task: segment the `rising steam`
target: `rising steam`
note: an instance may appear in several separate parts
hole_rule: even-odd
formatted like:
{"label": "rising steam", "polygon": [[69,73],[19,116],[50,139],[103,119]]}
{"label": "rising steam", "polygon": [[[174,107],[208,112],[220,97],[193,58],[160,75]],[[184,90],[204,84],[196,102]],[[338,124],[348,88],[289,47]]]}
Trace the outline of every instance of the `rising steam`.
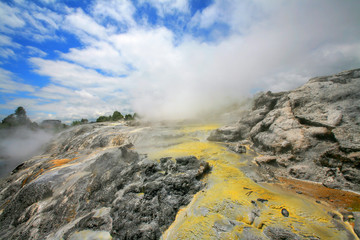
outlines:
{"label": "rising steam", "polygon": [[49,141],[53,135],[50,133],[43,130],[32,130],[28,128],[24,127],[17,127],[19,128],[5,129],[0,129],[0,177],[3,177],[13,170],[16,166],[25,161],[29,159],[33,156],[37,154],[41,153],[43,145]]}

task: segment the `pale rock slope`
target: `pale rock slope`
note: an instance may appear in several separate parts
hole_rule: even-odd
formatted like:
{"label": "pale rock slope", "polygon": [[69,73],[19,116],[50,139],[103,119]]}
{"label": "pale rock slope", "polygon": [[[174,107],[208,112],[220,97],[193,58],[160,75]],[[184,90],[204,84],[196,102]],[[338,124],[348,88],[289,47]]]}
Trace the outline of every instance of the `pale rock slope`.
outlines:
{"label": "pale rock slope", "polygon": [[216,141],[234,142],[240,145],[245,140],[249,140],[258,151],[264,155],[255,159],[264,181],[272,180],[274,176],[291,177],[319,182],[330,188],[345,189],[360,191],[360,68],[343,72],[330,76],[318,77],[311,79],[304,85],[292,91],[276,93],[268,92],[260,94],[254,100],[252,109],[244,112],[236,124],[219,128],[210,135],[209,140]]}

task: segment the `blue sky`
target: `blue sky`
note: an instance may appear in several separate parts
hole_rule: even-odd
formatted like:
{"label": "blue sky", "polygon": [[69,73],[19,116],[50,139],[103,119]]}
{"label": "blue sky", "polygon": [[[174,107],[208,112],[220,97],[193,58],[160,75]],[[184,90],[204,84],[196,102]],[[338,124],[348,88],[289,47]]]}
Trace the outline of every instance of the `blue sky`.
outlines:
{"label": "blue sky", "polygon": [[360,2],[356,0],[324,0],[312,1],[276,0],[272,1],[260,0],[124,0],[94,1],[47,0],[27,1],[21,0],[5,1],[1,0],[0,7],[0,119],[10,114],[19,106],[24,106],[32,120],[60,119],[66,122],[83,118],[94,119],[100,115],[109,114],[116,110],[126,113],[136,111],[150,118],[178,118],[189,117],[218,108],[249,95],[259,90],[287,90],[301,85],[311,77],[335,73],[339,71],[360,67]]}

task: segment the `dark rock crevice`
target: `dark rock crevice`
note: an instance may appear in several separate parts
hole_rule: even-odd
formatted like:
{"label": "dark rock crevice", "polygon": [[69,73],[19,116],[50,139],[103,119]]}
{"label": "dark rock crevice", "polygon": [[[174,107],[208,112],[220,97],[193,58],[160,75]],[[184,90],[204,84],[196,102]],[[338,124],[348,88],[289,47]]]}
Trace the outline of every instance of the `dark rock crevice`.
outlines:
{"label": "dark rock crevice", "polygon": [[310,120],[311,119],[306,119],[305,117],[297,116],[294,117],[297,119],[298,119],[299,123],[303,125],[317,127],[324,127],[330,130],[334,129],[334,127],[318,122]]}

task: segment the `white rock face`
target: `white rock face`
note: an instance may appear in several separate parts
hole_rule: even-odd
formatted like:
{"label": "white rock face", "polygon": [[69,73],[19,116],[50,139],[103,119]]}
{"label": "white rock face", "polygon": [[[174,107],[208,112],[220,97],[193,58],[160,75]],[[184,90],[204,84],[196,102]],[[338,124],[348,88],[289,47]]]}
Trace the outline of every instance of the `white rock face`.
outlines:
{"label": "white rock face", "polygon": [[[264,154],[278,157],[278,164],[269,167],[280,176],[289,176],[328,183],[330,178],[335,184],[326,186],[360,191],[360,160],[357,156],[360,150],[360,69],[355,69],[330,76],[313,78],[300,88],[288,92],[276,93],[266,92],[255,98],[253,108],[241,117],[237,124],[216,130],[208,140],[223,141],[240,141],[246,139],[251,140],[256,148]],[[292,159],[285,164],[283,154],[292,155]],[[310,166],[307,174],[303,174],[304,165]]]}

